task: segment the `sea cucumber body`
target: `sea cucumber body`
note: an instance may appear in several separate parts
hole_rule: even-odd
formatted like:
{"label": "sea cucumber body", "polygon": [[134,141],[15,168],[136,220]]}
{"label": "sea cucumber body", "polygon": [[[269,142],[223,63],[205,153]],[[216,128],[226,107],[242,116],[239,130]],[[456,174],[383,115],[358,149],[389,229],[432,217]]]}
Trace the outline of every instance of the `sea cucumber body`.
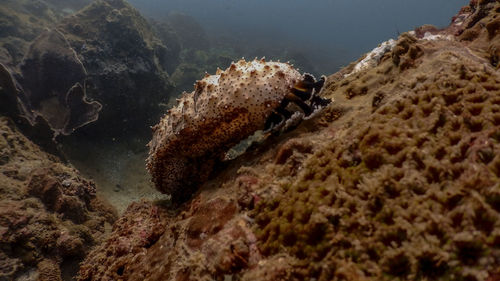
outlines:
{"label": "sea cucumber body", "polygon": [[216,75],[208,75],[196,82],[194,92],[186,93],[179,99],[178,104],[169,111],[153,129],[153,137],[150,143],[150,152],[147,162],[147,167],[158,190],[174,195],[204,179],[212,168],[212,163],[218,159],[230,148],[255,132],[264,128],[266,120],[275,108],[279,106],[284,97],[288,94],[296,83],[302,79],[302,75],[289,64],[277,62],[266,62],[262,60],[245,61],[241,60],[223,71],[218,70]]}

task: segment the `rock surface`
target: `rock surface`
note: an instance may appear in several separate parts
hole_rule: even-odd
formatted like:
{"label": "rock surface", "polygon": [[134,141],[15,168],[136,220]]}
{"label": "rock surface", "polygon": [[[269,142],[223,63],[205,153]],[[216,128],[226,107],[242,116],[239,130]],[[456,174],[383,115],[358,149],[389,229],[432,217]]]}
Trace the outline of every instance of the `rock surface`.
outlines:
{"label": "rock surface", "polygon": [[16,119],[21,112],[18,108],[18,100],[17,100],[19,84],[15,80],[14,76],[20,72],[19,67],[25,55],[29,50],[30,45],[38,36],[44,32],[46,28],[51,28],[63,17],[63,13],[46,2],[25,0],[5,0],[0,7],[0,65],[0,103],[0,112]]}
{"label": "rock surface", "polygon": [[87,72],[63,34],[57,30],[50,30],[42,33],[31,45],[20,67],[21,74],[15,82],[21,83],[17,88],[17,92],[20,113],[34,126],[41,118],[45,121],[57,137],[58,134],[68,135],[78,128],[92,122],[97,121],[102,105],[95,101],[87,101],[85,88]]}
{"label": "rock surface", "polygon": [[181,47],[184,49],[202,50],[206,50],[210,48],[210,44],[207,36],[202,26],[195,19],[188,15],[181,13],[173,12],[166,17],[166,21],[175,31],[180,41]]}
{"label": "rock surface", "polygon": [[89,0],[49,0],[43,1],[21,0],[3,0],[0,9],[0,63],[4,64],[8,69],[16,72],[17,68],[22,61],[24,56],[28,51],[31,42],[41,34],[48,28],[52,28],[65,16],[73,9],[78,9],[89,3]]}
{"label": "rock surface", "polygon": [[41,1],[19,0],[5,0],[0,7],[0,61],[8,67],[14,68],[22,61],[24,54],[28,51],[29,43],[42,33],[45,28],[53,26],[63,16],[60,10],[55,9],[46,2]]}
{"label": "rock surface", "polygon": [[144,202],[131,206],[105,244],[92,251],[80,269],[79,280],[305,280],[416,280],[500,280],[500,78],[497,52],[500,48],[499,24],[500,2],[474,0],[457,15],[448,29],[429,31],[428,35],[417,32],[403,34],[392,49],[385,53],[378,64],[350,75],[355,63],[330,77],[323,94],[337,101],[321,115],[304,123],[295,130],[279,137],[271,138],[235,160],[214,179],[206,183],[191,201],[174,210],[162,205]]}
{"label": "rock surface", "polygon": [[177,34],[173,28],[166,22],[151,20],[150,23],[156,35],[161,41],[166,48],[165,52],[157,54],[161,65],[162,65],[169,75],[172,75],[180,62],[181,43],[180,42]]}
{"label": "rock surface", "polygon": [[116,219],[116,212],[103,200],[96,196],[95,184],[81,177],[76,170],[61,163],[59,159],[44,152],[20,133],[9,118],[0,117],[0,280],[70,280],[77,270],[78,264],[85,256],[91,247],[101,242],[109,233],[111,226]]}
{"label": "rock surface", "polygon": [[94,2],[74,15],[66,18],[58,25],[58,29],[66,36],[71,46],[77,53],[88,73],[87,92],[90,97],[102,103],[103,107],[99,120],[91,127],[84,128],[90,132],[97,130],[101,136],[106,134],[127,135],[139,128],[145,131],[160,115],[159,103],[167,101],[172,87],[169,82],[168,75],[160,62],[168,60],[168,50],[155,35],[151,27],[135,8],[123,0],[101,0]]}
{"label": "rock surface", "polygon": [[[70,134],[77,128],[97,120],[91,128],[86,128],[84,134],[91,135],[121,136],[132,134],[146,134],[149,130],[148,125],[152,125],[161,115],[160,103],[166,103],[173,87],[165,70],[173,68],[178,60],[179,51],[175,49],[176,37],[172,37],[167,48],[155,35],[150,25],[139,13],[136,9],[123,0],[104,0],[96,1],[75,14],[67,16],[65,7],[78,7],[87,1],[72,1],[65,4],[54,0],[51,5],[38,0],[40,7],[22,1],[18,3],[9,1],[0,8],[0,24],[4,24],[0,38],[0,63],[4,65],[0,81],[0,91],[10,97],[19,95],[18,103],[19,113],[27,118],[32,124],[41,117],[55,133]],[[83,100],[78,103],[74,97],[81,96],[81,92],[87,95],[92,102]],[[13,92],[8,86],[8,78],[13,78],[17,89]],[[15,117],[9,110],[2,107],[2,111]],[[11,102],[12,98],[4,98],[2,93],[2,101]],[[98,119],[97,114],[100,109],[97,102],[103,105]],[[45,100],[45,106],[40,104],[40,100]],[[57,76],[62,80],[53,80]],[[47,107],[55,108],[52,112]],[[11,73],[5,76],[3,72]]]}

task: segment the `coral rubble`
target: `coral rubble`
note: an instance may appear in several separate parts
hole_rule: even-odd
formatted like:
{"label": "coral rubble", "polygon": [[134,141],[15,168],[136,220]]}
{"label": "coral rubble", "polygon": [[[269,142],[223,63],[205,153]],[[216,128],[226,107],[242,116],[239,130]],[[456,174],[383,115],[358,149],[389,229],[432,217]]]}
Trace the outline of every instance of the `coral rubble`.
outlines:
{"label": "coral rubble", "polygon": [[109,231],[112,223],[116,220],[116,212],[104,201],[96,196],[95,184],[81,177],[76,170],[61,163],[59,159],[46,153],[18,132],[10,119],[0,116],[0,280],[60,280],[64,276],[72,276],[79,261],[83,259],[91,247],[101,242]]}

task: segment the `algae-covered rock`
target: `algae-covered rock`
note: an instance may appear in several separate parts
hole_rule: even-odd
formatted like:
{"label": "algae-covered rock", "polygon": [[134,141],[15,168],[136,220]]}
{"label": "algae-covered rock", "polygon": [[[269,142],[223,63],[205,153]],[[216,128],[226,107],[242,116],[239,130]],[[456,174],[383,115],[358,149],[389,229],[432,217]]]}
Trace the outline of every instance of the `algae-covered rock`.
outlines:
{"label": "algae-covered rock", "polygon": [[44,32],[33,42],[20,67],[21,75],[20,79],[22,86],[17,89],[20,112],[33,126],[37,123],[39,118],[43,119],[53,131],[55,135],[60,134],[68,135],[78,128],[98,119],[98,114],[102,106],[97,102],[87,100],[85,89],[87,73],[82,63],[78,58],[62,33],[57,30]]}
{"label": "algae-covered rock", "polygon": [[102,103],[103,107],[99,121],[86,130],[97,130],[104,134],[129,134],[133,131],[144,133],[149,125],[153,124],[160,114],[160,109],[158,104],[167,100],[171,89],[167,73],[164,68],[165,63],[160,62],[158,55],[164,55],[169,51],[155,35],[147,21],[129,4],[122,0],[100,0],[93,3],[74,15],[66,18],[59,24],[58,28],[66,37],[87,70],[87,92],[90,97]]}
{"label": "algae-covered rock", "polygon": [[[166,46],[155,36],[150,25],[134,8],[124,1],[115,0],[97,1],[75,14],[67,16],[89,2],[85,0],[67,1],[21,1],[7,1],[0,9],[0,25],[2,25],[0,37],[0,62],[8,75],[4,75],[0,91],[5,96],[15,96],[19,94],[18,105],[10,104],[7,108],[20,108],[18,114],[26,117],[33,126],[41,116],[55,133],[70,134],[77,128],[97,120],[97,114],[101,108],[97,106],[97,101],[103,105],[99,122],[86,130],[94,135],[98,132],[109,135],[122,135],[133,131],[146,134],[149,128],[160,115],[159,104],[167,101],[172,87],[166,70],[173,70],[178,60],[177,42],[173,40]],[[92,102],[69,97],[79,97],[86,94]],[[10,82],[18,86],[14,91],[6,86]],[[2,110],[16,119],[17,115],[10,110]],[[77,85],[77,94],[70,94],[72,87]],[[8,76],[12,77],[16,81],[3,83]],[[54,80],[54,76],[62,76],[61,80]],[[75,68],[74,64],[80,64],[81,68]],[[50,100],[53,96],[58,96],[57,100]],[[41,104],[41,99],[47,102]]]}
{"label": "algae-covered rock", "polygon": [[179,40],[178,36],[174,29],[166,22],[162,22],[154,20],[150,21],[152,27],[155,32],[156,36],[160,39],[164,46],[166,47],[163,52],[157,54],[159,59],[160,63],[164,68],[171,76],[180,62],[181,44]]}
{"label": "algae-covered rock", "polygon": [[85,257],[91,247],[101,242],[106,236],[116,218],[116,213],[108,203],[96,195],[96,188],[94,183],[82,177],[75,169],[63,164],[57,157],[47,154],[21,134],[10,119],[0,116],[0,263],[0,280],[60,280],[63,272],[68,276],[74,275],[75,265]]}
{"label": "algae-covered rock", "polygon": [[4,0],[0,6],[0,62],[9,67],[14,67],[21,62],[24,55],[27,52],[30,42],[43,32],[44,28],[54,25],[59,19],[57,12],[53,11],[48,4],[41,1],[34,3],[29,3],[33,1],[21,0]]}
{"label": "algae-covered rock", "polygon": [[75,11],[90,3],[90,0],[47,0],[43,1],[21,0],[3,0],[0,6],[0,62],[9,67],[13,67],[20,63],[31,42],[47,28],[52,28],[60,20],[71,11]]}
{"label": "algae-covered rock", "polygon": [[[489,36],[487,26],[498,16],[500,4],[485,1],[479,5],[471,5],[471,16],[482,16],[468,27],[478,31],[472,42],[461,42],[460,37],[448,36],[448,30],[418,39],[409,34],[402,35],[392,50],[385,54],[377,66],[346,76],[327,86],[325,93],[336,98],[338,104],[344,104],[346,111],[340,119],[332,123],[330,140],[324,142],[302,165],[302,170],[291,184],[283,187],[283,193],[266,199],[255,208],[256,230],[263,254],[271,256],[284,251],[309,265],[297,273],[302,278],[313,277],[319,280],[348,279],[456,279],[484,280],[495,273],[500,263],[498,241],[500,210],[493,199],[499,191],[500,176],[497,169],[500,150],[498,115],[500,111],[499,102],[500,75],[485,51],[499,46],[496,36]],[[353,270],[356,274],[352,276],[345,273]]]}
{"label": "algae-covered rock", "polygon": [[180,41],[181,45],[183,49],[206,50],[210,49],[210,44],[207,36],[203,28],[195,19],[188,15],[182,13],[178,13],[174,12],[169,14],[166,19],[166,21],[175,31]]}
{"label": "algae-covered rock", "polygon": [[84,7],[92,2],[92,0],[44,0],[44,2],[48,3],[54,10],[58,11],[64,16],[68,15],[66,14],[71,14],[80,9]]}
{"label": "algae-covered rock", "polygon": [[78,128],[98,119],[98,114],[102,106],[97,102],[87,100],[85,88],[86,84],[86,70],[74,51],[71,47],[63,34],[57,30],[47,30],[33,41],[19,66],[10,67],[0,62],[0,91],[3,103],[0,108],[1,112],[19,120],[19,116],[24,117],[32,127],[43,122],[53,133],[54,137],[60,134],[68,135]]}

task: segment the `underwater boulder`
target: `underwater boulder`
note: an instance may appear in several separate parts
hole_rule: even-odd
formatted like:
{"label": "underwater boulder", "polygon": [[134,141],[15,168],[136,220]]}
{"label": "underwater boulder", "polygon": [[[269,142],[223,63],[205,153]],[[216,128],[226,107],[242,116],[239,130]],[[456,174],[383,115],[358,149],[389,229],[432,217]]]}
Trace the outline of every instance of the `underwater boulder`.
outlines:
{"label": "underwater boulder", "polygon": [[[30,43],[32,41],[41,34],[48,28],[52,28],[65,16],[81,8],[91,2],[90,0],[46,0],[42,1],[22,0],[4,0],[0,7],[0,62],[5,65],[12,67],[20,63],[24,55],[27,51]],[[4,50],[12,57],[8,59],[1,54]]]}
{"label": "underwater boulder", "polygon": [[17,98],[18,94],[18,88],[16,85],[16,81],[11,74],[11,71],[7,67],[0,63],[0,113],[5,114],[9,116],[14,116],[18,114],[18,102]]}
{"label": "underwater boulder", "polygon": [[149,128],[161,114],[159,104],[167,100],[172,87],[167,73],[164,67],[166,63],[161,61],[158,55],[169,53],[167,49],[155,35],[147,21],[141,16],[137,10],[123,0],[108,0],[94,2],[74,15],[66,18],[61,22],[58,28],[66,37],[87,71],[87,85],[86,90],[89,97],[99,101],[103,106],[99,120],[92,126],[86,127],[83,131],[95,136],[132,134],[131,132],[139,130],[146,134]]}
{"label": "underwater boulder", "polygon": [[[21,112],[33,125],[38,117],[42,117],[57,134],[70,134],[73,130],[97,119],[98,108],[96,103],[89,104],[81,103],[82,108],[78,109],[73,108],[74,114],[70,116],[68,112],[70,107],[78,106],[75,97],[85,95],[103,105],[99,121],[92,126],[86,128],[82,133],[99,137],[103,134],[116,136],[142,129],[143,134],[148,134],[148,125],[152,125],[161,115],[160,104],[168,100],[172,88],[167,71],[173,71],[178,62],[178,43],[174,35],[167,45],[157,38],[148,22],[127,1],[117,0],[96,1],[76,14],[62,18],[90,1],[85,0],[63,1],[52,0],[45,2],[30,3],[22,0],[8,2],[0,8],[0,23],[3,27],[0,32],[0,62],[20,86],[19,97]],[[50,40],[54,50],[63,51],[54,65],[50,65],[51,60],[37,61],[35,51]],[[42,95],[50,96],[61,95],[59,100],[44,101],[43,107],[40,101]],[[56,51],[44,51],[45,56],[57,56]],[[65,92],[68,100],[62,96],[61,92]],[[61,75],[61,80],[55,79],[56,75]],[[35,71],[41,71],[42,75],[37,75]],[[62,117],[50,118],[55,114]],[[82,114],[77,117],[76,111]],[[47,28],[55,29],[49,32]],[[166,32],[162,35],[167,38]]]}
{"label": "underwater boulder", "polygon": [[1,108],[2,112],[16,119],[18,115],[23,117],[33,126],[41,121],[53,131],[54,135],[68,135],[80,127],[97,120],[101,106],[98,102],[86,100],[85,87],[86,71],[73,49],[69,45],[63,34],[56,30],[49,30],[40,35],[31,45],[23,61],[19,66],[20,73],[0,63],[0,87],[4,103]]}
{"label": "underwater boulder", "polygon": [[[203,182],[193,198],[175,209],[166,204],[141,203],[143,212],[133,206],[117,224],[111,238],[94,250],[82,264],[79,280],[100,280],[105,276],[113,279],[172,280],[498,280],[500,263],[500,78],[493,50],[500,48],[497,29],[493,29],[500,13],[500,2],[473,0],[464,15],[465,23],[421,38],[414,32],[403,33],[388,49],[376,51],[367,65],[362,58],[329,77],[321,93],[337,102],[318,115],[304,122],[293,131],[267,140],[229,163],[211,180]],[[150,229],[164,228],[162,236],[140,243],[131,243],[150,236],[153,231],[140,232],[146,225]],[[184,105],[173,110],[189,109],[193,103],[184,98]],[[209,145],[221,138],[213,138],[200,144]],[[170,122],[181,129],[184,122]],[[189,115],[183,120],[197,121]],[[183,149],[177,149],[176,154],[182,156]],[[131,249],[124,253],[115,249]],[[367,67],[355,67],[360,62]]]}
{"label": "underwater boulder", "polygon": [[76,266],[85,256],[91,247],[103,241],[117,217],[116,211],[103,199],[96,194],[96,187],[93,182],[84,178],[73,168],[62,163],[60,159],[45,152],[20,133],[10,118],[0,116],[0,178],[0,280],[36,280],[45,281],[62,280],[63,276],[71,276],[75,274]]}
{"label": "underwater boulder", "polygon": [[53,27],[61,17],[59,13],[44,2],[40,1],[18,0],[7,0],[2,2],[0,9],[0,63],[14,70],[17,65],[21,62],[25,54],[28,50],[31,42],[48,28]]}
{"label": "underwater boulder", "polygon": [[20,67],[21,73],[20,81],[22,88],[19,92],[19,98],[21,114],[34,126],[38,118],[42,118],[56,134],[69,135],[76,129],[97,119],[101,106],[97,101],[90,102],[86,100],[85,89],[86,70],[67,41],[63,34],[56,30],[45,32],[34,41]]}
{"label": "underwater boulder", "polygon": [[160,63],[163,67],[171,76],[180,62],[180,57],[181,47],[179,39],[177,35],[173,29],[168,23],[160,21],[152,20],[150,22],[153,29],[156,35],[161,41],[166,48],[158,48],[157,55],[159,59]]}
{"label": "underwater boulder", "polygon": [[210,48],[210,44],[207,36],[205,31],[201,25],[192,17],[188,15],[181,13],[175,12],[169,14],[166,19],[166,21],[175,31],[181,43],[182,49],[208,50]]}
{"label": "underwater boulder", "polygon": [[193,81],[195,81],[201,77],[202,77],[205,70],[201,68],[197,65],[191,63],[187,63],[183,62],[183,63],[179,64],[171,76],[172,81],[175,83],[176,88],[180,91],[187,91],[193,87]]}
{"label": "underwater boulder", "polygon": [[[85,98],[85,70],[74,51],[60,32],[53,29],[57,22],[67,13],[49,1],[32,1],[24,0],[14,1],[8,0],[0,8],[0,62],[1,66],[0,93],[2,103],[0,109],[2,113],[7,115],[23,124],[43,124],[31,130],[31,126],[23,128],[29,130],[34,134],[42,138],[49,136],[52,130],[56,134],[71,134],[73,130],[97,119],[100,106],[97,102],[88,102]],[[75,7],[86,4],[86,0],[76,0],[71,2]],[[23,116],[26,120],[18,117]]]}

